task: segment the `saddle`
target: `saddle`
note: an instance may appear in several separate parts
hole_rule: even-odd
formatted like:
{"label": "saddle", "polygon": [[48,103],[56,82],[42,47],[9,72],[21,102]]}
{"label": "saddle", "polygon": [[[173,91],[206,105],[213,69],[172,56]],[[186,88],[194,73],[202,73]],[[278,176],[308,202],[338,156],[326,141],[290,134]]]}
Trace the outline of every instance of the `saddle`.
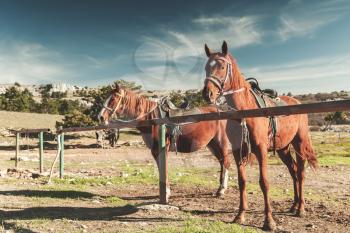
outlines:
{"label": "saddle", "polygon": [[[258,82],[255,78],[247,78],[249,79],[245,79],[250,83],[251,87],[251,91],[256,100],[259,107],[262,108],[270,107],[283,106],[287,105],[287,103],[278,97],[278,94],[276,90],[270,89],[261,89]],[[276,135],[278,130],[278,126],[276,117],[269,117],[269,131],[270,145],[272,145],[274,153],[275,153],[276,147]]]}
{"label": "saddle", "polygon": [[[184,99],[179,108],[175,106],[175,104],[171,101],[169,97],[165,97],[160,100],[159,107],[161,115],[162,118],[166,117],[183,116],[189,115],[198,114],[202,113],[199,108],[193,108],[191,110],[188,102],[187,99]],[[166,125],[167,131],[167,135],[169,136],[170,140],[170,151],[175,151],[177,154],[177,141],[178,137],[182,134],[181,129],[181,124],[168,124]]]}
{"label": "saddle", "polygon": [[278,95],[277,91],[273,89],[261,89],[258,82],[255,78],[249,78],[245,80],[250,83],[253,96],[254,96],[260,108],[270,107],[283,106],[287,105],[287,103],[279,98]]}
{"label": "saddle", "polygon": [[190,106],[187,99],[183,99],[185,100],[181,103],[180,107],[176,107],[174,103],[171,101],[169,97],[165,97],[161,99],[160,104],[161,112],[163,112],[165,114],[161,116],[164,117],[184,116],[196,114],[200,114],[201,112],[199,108],[190,108]]}

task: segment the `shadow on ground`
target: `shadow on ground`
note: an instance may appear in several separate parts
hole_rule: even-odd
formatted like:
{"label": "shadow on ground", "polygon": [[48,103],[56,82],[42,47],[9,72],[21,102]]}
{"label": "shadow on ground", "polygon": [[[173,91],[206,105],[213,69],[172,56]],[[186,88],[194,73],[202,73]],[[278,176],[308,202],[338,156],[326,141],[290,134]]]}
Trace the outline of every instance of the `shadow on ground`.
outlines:
{"label": "shadow on ground", "polygon": [[37,207],[29,208],[21,210],[14,210],[6,211],[0,210],[0,219],[5,220],[21,220],[44,219],[48,219],[52,220],[59,219],[68,219],[77,221],[105,220],[103,221],[116,220],[127,222],[168,222],[181,221],[181,219],[161,217],[141,216],[128,216],[136,213],[140,210],[132,205],[126,205],[119,207],[104,207],[100,208],[78,207]]}
{"label": "shadow on ground", "polygon": [[69,198],[73,199],[84,198],[91,198],[98,195],[88,192],[70,190],[58,191],[52,190],[54,191],[34,190],[11,190],[9,191],[0,191],[0,195],[22,196],[29,197],[41,197],[60,198],[64,198],[62,199]]}
{"label": "shadow on ground", "polygon": [[[2,225],[5,233],[6,232],[8,231],[6,230],[15,230],[15,232],[28,233],[36,233],[36,232],[26,228],[24,228],[17,226],[18,225],[14,223],[10,223],[3,221],[1,218]],[[13,232],[11,231],[10,231],[8,232]]]}
{"label": "shadow on ground", "polygon": [[0,218],[5,220],[12,219],[22,220],[39,219],[60,219],[85,220],[114,220],[119,218],[123,216],[129,215],[137,212],[139,210],[137,208],[131,205],[126,205],[121,207],[104,207],[100,208],[78,207],[38,207],[28,208],[21,210],[16,210],[4,211],[0,210]]}

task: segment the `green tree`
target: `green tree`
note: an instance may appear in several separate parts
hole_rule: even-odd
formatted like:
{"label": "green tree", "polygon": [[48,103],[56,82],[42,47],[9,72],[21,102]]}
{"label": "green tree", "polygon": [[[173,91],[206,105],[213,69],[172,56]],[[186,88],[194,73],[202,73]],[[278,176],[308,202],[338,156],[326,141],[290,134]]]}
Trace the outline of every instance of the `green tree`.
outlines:
{"label": "green tree", "polygon": [[191,107],[198,107],[207,105],[207,104],[202,95],[202,90],[198,90],[194,92],[192,91],[187,91],[186,90],[185,95],[189,102]]}
{"label": "green tree", "polygon": [[67,92],[52,92],[50,96],[52,98],[66,98],[67,96]]}
{"label": "green tree", "polygon": [[1,101],[1,109],[4,110],[9,111],[26,112],[30,112],[35,111],[37,107],[32,94],[28,89],[24,89],[22,92],[17,86],[13,86],[9,88],[7,88],[5,93],[0,96],[2,96]]}
{"label": "green tree", "polygon": [[66,128],[67,127],[78,127],[91,126],[95,124],[95,122],[87,115],[77,110],[72,110],[74,111],[70,113],[65,115],[65,117],[63,120],[63,122],[56,122],[56,126],[57,128],[61,126]]}
{"label": "green tree", "polygon": [[330,128],[332,124],[343,124],[347,123],[347,117],[345,113],[346,112],[333,112],[335,113],[330,113],[325,116],[324,119],[326,121],[326,125],[324,129],[325,130],[329,129]]}
{"label": "green tree", "polygon": [[170,94],[170,98],[173,103],[177,106],[179,107],[184,101],[185,100],[187,100],[190,106],[190,108],[203,106],[207,105],[207,104],[203,98],[202,95],[202,91],[200,90],[195,91],[191,90],[189,90],[182,94],[183,93],[172,91]]}
{"label": "green tree", "polygon": [[45,85],[41,85],[39,88],[40,93],[43,99],[44,98],[50,98],[51,96],[50,97],[50,92],[53,87],[53,85],[51,84],[47,84]]}
{"label": "green tree", "polygon": [[345,112],[333,112],[335,113],[330,113],[325,116],[324,120],[327,122],[335,123],[336,124],[341,124],[346,123],[347,118]]}

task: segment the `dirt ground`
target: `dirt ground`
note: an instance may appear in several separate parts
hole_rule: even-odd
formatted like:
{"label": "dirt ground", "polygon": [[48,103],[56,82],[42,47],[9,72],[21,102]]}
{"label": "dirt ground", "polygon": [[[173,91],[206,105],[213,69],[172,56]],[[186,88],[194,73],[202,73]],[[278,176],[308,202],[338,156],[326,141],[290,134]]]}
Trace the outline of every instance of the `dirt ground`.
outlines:
{"label": "dirt ground", "polygon": [[[219,230],[210,228],[196,232],[225,231],[230,226],[239,206],[239,195],[237,186],[236,169],[234,165],[230,167],[229,189],[223,198],[213,197],[218,185],[219,165],[215,158],[206,150],[191,154],[170,154],[169,168],[172,193],[169,206],[157,206],[158,199],[157,169],[148,149],[138,143],[135,136],[134,144],[113,149],[94,148],[94,138],[69,140],[65,150],[65,180],[55,178],[52,184],[45,184],[49,168],[56,152],[48,143],[45,153],[45,174],[37,178],[38,168],[38,151],[34,147],[29,149],[23,146],[21,154],[22,159],[17,170],[7,169],[14,167],[14,162],[10,160],[14,153],[11,147],[0,150],[1,175],[0,184],[0,217],[2,221],[2,228],[7,232],[155,232],[188,232],[202,224],[219,224]],[[350,232],[350,165],[322,165],[316,173],[307,167],[305,188],[307,216],[301,219],[287,212],[292,202],[292,182],[286,167],[277,163],[269,164],[270,191],[274,217],[278,226],[276,232]],[[248,168],[249,181],[248,190],[249,210],[245,226],[239,227],[237,231],[260,231],[263,223],[263,199],[258,183],[258,165]],[[57,176],[57,166],[53,175]]]}

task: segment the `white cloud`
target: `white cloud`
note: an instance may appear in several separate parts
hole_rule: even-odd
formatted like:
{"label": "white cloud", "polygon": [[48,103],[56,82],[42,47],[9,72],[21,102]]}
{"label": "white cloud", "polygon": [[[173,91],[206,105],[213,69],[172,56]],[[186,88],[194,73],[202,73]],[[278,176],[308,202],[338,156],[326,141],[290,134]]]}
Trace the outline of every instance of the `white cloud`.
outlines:
{"label": "white cloud", "polygon": [[151,66],[140,71],[128,74],[122,75],[116,79],[122,79],[135,82],[141,84],[144,88],[149,90],[184,89],[193,89],[202,88],[203,81],[203,76],[201,71],[193,72],[189,72],[184,75],[178,72],[178,70],[173,67],[167,66],[166,67],[162,66]]}
{"label": "white cloud", "polygon": [[343,14],[349,11],[349,2],[341,0],[325,1],[312,1],[314,2],[299,0],[291,0],[287,6],[282,10],[280,17],[280,25],[277,30],[278,36],[284,41],[294,37],[307,36],[312,36],[314,32],[321,28],[338,20],[343,16]]}
{"label": "white cloud", "polygon": [[58,53],[47,48],[39,44],[31,43],[17,42],[6,40],[2,40],[0,43],[0,83],[9,83],[18,82],[26,84],[40,83],[50,81],[57,79],[64,79],[67,72],[66,68],[54,62],[52,59],[60,57]]}
{"label": "white cloud", "polygon": [[247,67],[242,69],[242,72],[248,77],[255,77],[263,83],[265,87],[272,87],[284,91],[288,91],[290,90],[297,93],[303,93],[311,91],[332,91],[341,89],[346,90],[350,90],[350,54],[336,56],[322,57],[314,59],[309,59],[272,66],[263,66],[251,68]]}
{"label": "white cloud", "polygon": [[220,16],[218,17],[202,17],[194,19],[193,22],[199,26],[199,31],[195,31],[194,33],[189,35],[190,40],[193,41],[200,46],[201,50],[205,42],[206,43],[211,44],[216,47],[224,40],[228,41],[230,48],[237,48],[245,46],[251,44],[255,44],[261,42],[263,32],[259,29],[258,24],[261,18],[257,16],[231,17],[224,17]]}
{"label": "white cloud", "polygon": [[[223,40],[227,41],[230,48],[237,48],[252,44],[260,43],[263,35],[258,26],[260,18],[256,16],[234,17],[203,17],[196,18],[189,22],[189,30],[185,31],[167,30],[162,31],[164,36],[162,40],[154,37],[142,37],[142,43],[136,50],[134,54],[134,62],[138,71],[131,75],[120,77],[123,78],[130,78],[142,76],[142,80],[148,76],[156,79],[146,79],[150,82],[156,82],[152,87],[165,88],[200,88],[203,82],[199,80],[203,75],[205,57],[204,52],[204,44],[206,43],[214,48],[219,48]],[[167,86],[157,83],[159,78],[164,82],[168,84]],[[145,86],[150,85],[144,82]]]}
{"label": "white cloud", "polygon": [[141,41],[145,44],[151,44],[152,49],[144,49],[143,53],[139,53],[139,57],[148,60],[159,60],[159,54],[165,54],[172,60],[177,61],[187,57],[202,57],[204,53],[204,44],[207,43],[215,48],[219,48],[223,40],[228,41],[230,48],[237,48],[252,44],[259,43],[261,40],[263,35],[262,31],[258,28],[259,17],[255,16],[233,17],[202,17],[193,19],[189,24],[189,30],[185,31],[163,30],[164,37],[163,41],[153,37],[143,37]]}

